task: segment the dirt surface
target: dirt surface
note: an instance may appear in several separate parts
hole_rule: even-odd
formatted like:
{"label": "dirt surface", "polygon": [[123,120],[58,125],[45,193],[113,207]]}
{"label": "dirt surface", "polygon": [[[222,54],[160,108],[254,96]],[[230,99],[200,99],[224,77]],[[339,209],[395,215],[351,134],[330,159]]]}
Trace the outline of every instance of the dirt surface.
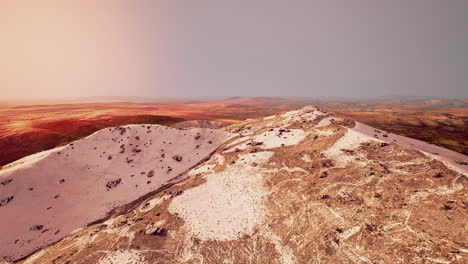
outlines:
{"label": "dirt surface", "polygon": [[468,184],[466,156],[458,154],[458,167],[451,167],[448,160],[453,159],[453,152],[447,151],[431,154],[431,146],[424,145],[424,153],[416,148],[420,146],[398,137],[374,136],[355,122],[334,117],[310,106],[302,109],[257,119],[251,119],[223,128],[236,136],[219,146],[210,159],[187,172],[186,179],[146,198],[131,210],[100,223],[77,230],[56,243],[33,254],[19,263],[246,263],[466,263],[468,256],[468,204],[466,188]]}

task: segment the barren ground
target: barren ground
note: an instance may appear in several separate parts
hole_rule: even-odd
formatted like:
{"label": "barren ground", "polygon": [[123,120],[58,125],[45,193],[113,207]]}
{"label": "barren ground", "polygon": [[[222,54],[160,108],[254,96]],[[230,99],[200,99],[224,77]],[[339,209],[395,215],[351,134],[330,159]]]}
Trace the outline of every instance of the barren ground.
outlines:
{"label": "barren ground", "polygon": [[210,159],[184,174],[186,179],[146,198],[125,213],[75,231],[57,243],[26,258],[20,263],[443,263],[466,263],[468,257],[467,166],[454,161],[468,162],[467,156],[447,150],[434,155],[440,149],[380,131],[381,136],[375,136],[355,122],[330,116],[312,107],[257,119],[248,120],[226,127],[225,130],[236,135],[221,145]]}

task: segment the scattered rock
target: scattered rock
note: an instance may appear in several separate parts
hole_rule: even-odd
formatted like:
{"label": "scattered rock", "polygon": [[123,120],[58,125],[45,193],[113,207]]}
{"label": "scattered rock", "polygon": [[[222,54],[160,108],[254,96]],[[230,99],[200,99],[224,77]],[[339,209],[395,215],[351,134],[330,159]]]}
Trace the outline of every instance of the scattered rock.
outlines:
{"label": "scattered rock", "polygon": [[129,221],[126,220],[122,221],[114,225],[114,227],[119,227],[127,224],[128,222]]}
{"label": "scattered rock", "polygon": [[98,232],[108,227],[108,225],[104,224],[102,225],[101,225],[98,227],[97,228],[95,231],[96,232]]}
{"label": "scattered rock", "polygon": [[440,208],[443,210],[452,210],[453,208],[453,207],[446,204],[445,204]]}
{"label": "scattered rock", "polygon": [[118,178],[118,179],[111,181],[109,181],[106,185],[107,188],[110,189],[118,186],[121,182],[121,178]]}
{"label": "scattered rock", "polygon": [[331,198],[330,195],[324,194],[326,195],[321,195],[316,199],[320,200],[327,199]]}
{"label": "scattered rock", "polygon": [[166,236],[168,232],[169,231],[165,228],[159,227],[155,227],[149,226],[149,228],[148,226],[144,232],[145,235],[151,235],[162,236]]}
{"label": "scattered rock", "polygon": [[354,150],[344,149],[340,149],[341,151],[347,153],[345,154],[350,154],[350,155],[354,154],[355,151]]}
{"label": "scattered rock", "polygon": [[172,158],[178,162],[181,162],[183,158],[182,157],[178,155],[174,155]]}
{"label": "scattered rock", "polygon": [[65,179],[61,179],[60,182],[60,184],[63,184],[65,181]]}
{"label": "scattered rock", "polygon": [[323,168],[324,167],[333,167],[334,165],[333,166],[333,161],[330,159],[326,159],[328,160],[323,160],[321,163]]}
{"label": "scattered rock", "polygon": [[92,236],[106,228],[107,228],[108,225],[104,224],[99,226],[89,234],[91,235],[89,236]]}
{"label": "scattered rock", "polygon": [[379,163],[379,164],[383,171],[383,173],[387,174],[391,172],[390,171],[387,166],[381,163]]}
{"label": "scattered rock", "polygon": [[171,197],[173,197],[178,196],[182,194],[183,192],[183,190],[181,190],[171,193],[170,191]]}
{"label": "scattered rock", "polygon": [[38,231],[43,229],[43,225],[35,225],[31,227],[30,230],[33,231]]}
{"label": "scattered rock", "polygon": [[320,174],[319,178],[326,178],[328,175],[329,174],[325,171],[324,171]]}
{"label": "scattered rock", "polygon": [[1,182],[2,185],[6,185],[13,181],[13,179],[8,179]]}
{"label": "scattered rock", "polygon": [[12,201],[14,197],[15,196],[11,196],[6,198],[5,198],[1,200],[0,201],[0,207],[5,205]]}
{"label": "scattered rock", "polygon": [[367,231],[372,232],[376,230],[376,226],[371,224],[365,224],[365,227]]}
{"label": "scattered rock", "polygon": [[155,173],[153,172],[155,171],[151,170],[148,172],[147,178],[148,176],[149,178],[153,177]]}
{"label": "scattered rock", "polygon": [[119,132],[121,136],[122,135],[126,132],[126,128],[122,127],[118,127],[117,129],[121,132]]}
{"label": "scattered rock", "polygon": [[259,146],[263,144],[263,142],[252,142],[252,146]]}

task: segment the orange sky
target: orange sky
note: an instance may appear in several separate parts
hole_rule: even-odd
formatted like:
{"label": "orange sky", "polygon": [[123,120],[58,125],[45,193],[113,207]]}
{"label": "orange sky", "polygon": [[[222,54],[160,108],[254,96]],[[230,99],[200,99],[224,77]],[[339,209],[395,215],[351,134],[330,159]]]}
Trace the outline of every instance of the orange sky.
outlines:
{"label": "orange sky", "polygon": [[0,4],[0,26],[2,47],[0,53],[2,59],[0,63],[2,99],[47,98],[70,98],[81,96],[132,95],[131,87],[138,87],[145,74],[144,56],[139,47],[142,42],[138,30],[139,18],[123,5],[116,4],[120,1],[98,0],[75,1],[67,0],[43,0],[39,1],[7,0]]}

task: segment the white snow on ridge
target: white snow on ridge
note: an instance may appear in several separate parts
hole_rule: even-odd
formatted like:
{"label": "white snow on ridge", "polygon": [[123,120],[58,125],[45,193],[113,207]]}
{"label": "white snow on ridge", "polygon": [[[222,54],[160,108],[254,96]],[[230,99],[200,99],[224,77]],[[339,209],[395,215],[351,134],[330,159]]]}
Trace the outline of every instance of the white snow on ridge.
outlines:
{"label": "white snow on ridge", "polygon": [[339,165],[343,166],[354,159],[354,157],[350,155],[345,154],[341,149],[349,150],[353,150],[360,146],[361,143],[372,141],[381,141],[376,139],[375,139],[357,131],[347,128],[347,130],[345,134],[335,142],[335,144],[323,152],[326,156],[334,159],[338,161]]}
{"label": "white snow on ridge", "polygon": [[273,152],[265,151],[245,154],[239,157],[239,161],[220,173],[206,175],[206,182],[196,187],[187,190],[173,199],[169,208],[169,212],[176,213],[184,219],[186,225],[192,234],[203,241],[213,240],[220,241],[227,241],[236,239],[245,234],[252,234],[255,227],[259,225],[264,221],[265,211],[263,204],[262,169],[252,166],[252,161],[261,164],[266,163],[273,154]]}
{"label": "white snow on ridge", "polygon": [[0,185],[0,216],[0,233],[2,237],[0,244],[0,258],[17,259],[64,237],[74,230],[103,217],[112,209],[130,202],[160,187],[170,180],[198,163],[234,135],[221,130],[205,129],[197,128],[185,130],[155,125],[132,125],[118,128],[108,128],[98,131],[82,140],[76,141],[65,146],[24,158],[20,163],[0,171],[0,182],[5,183]]}
{"label": "white snow on ridge", "polygon": [[[379,140],[391,143],[395,143],[403,146],[413,148],[418,150],[427,156],[436,160],[443,162],[446,166],[455,171],[459,173],[468,173],[468,166],[466,165],[459,164],[455,161],[461,161],[468,162],[468,157],[460,153],[447,149],[425,142],[411,138],[398,135],[392,133],[388,133],[381,131],[381,133],[377,133],[374,131],[379,130],[359,122],[355,122],[356,126],[352,129],[364,134],[370,137],[376,135]],[[383,136],[385,133],[386,137]]]}

